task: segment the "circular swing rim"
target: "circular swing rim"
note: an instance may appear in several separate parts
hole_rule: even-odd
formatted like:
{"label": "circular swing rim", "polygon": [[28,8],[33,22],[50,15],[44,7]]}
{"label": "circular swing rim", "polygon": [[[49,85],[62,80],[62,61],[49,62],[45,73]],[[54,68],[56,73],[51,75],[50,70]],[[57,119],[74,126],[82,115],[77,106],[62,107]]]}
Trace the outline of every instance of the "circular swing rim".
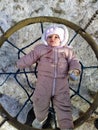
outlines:
{"label": "circular swing rim", "polygon": [[[64,19],[55,17],[45,16],[40,16],[38,17],[28,18],[21,21],[16,24],[5,32],[0,38],[0,48],[6,40],[15,32],[22,28],[31,24],[37,23],[41,23],[45,22],[54,23],[63,24],[74,30],[74,31],[82,36],[87,42],[91,47],[95,54],[97,59],[98,59],[98,46],[91,36],[91,35],[86,32],[79,26],[74,23]],[[77,119],[74,122],[75,128],[83,124],[90,116],[96,109],[98,106],[98,91],[95,96],[94,100],[89,109]],[[19,123],[15,118],[13,118],[9,115],[8,114],[0,104],[0,111],[5,112],[9,120],[7,121],[15,127],[20,129],[18,130],[27,130],[27,129],[31,130],[31,129],[33,130],[33,128],[24,124]],[[49,130],[51,129],[46,129]]]}

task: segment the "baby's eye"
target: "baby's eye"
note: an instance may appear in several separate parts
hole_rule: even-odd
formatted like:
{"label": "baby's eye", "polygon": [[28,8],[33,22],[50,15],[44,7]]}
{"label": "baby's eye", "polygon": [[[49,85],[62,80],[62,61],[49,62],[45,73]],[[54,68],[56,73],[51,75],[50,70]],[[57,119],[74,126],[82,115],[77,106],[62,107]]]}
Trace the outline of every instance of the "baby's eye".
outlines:
{"label": "baby's eye", "polygon": [[51,34],[49,37],[48,35],[48,38],[52,38]]}
{"label": "baby's eye", "polygon": [[59,36],[55,36],[55,38],[59,38]]}

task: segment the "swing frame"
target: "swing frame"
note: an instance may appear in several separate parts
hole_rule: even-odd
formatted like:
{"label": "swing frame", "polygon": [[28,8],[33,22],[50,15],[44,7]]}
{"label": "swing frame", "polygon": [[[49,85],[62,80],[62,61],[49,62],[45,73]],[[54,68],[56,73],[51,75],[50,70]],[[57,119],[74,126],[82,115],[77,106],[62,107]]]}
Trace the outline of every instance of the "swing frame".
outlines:
{"label": "swing frame", "polygon": [[[90,34],[89,34],[83,29],[79,26],[74,23],[71,22],[67,20],[61,18],[46,16],[39,16],[41,17],[28,18],[21,21],[16,24],[5,32],[0,38],[0,47],[2,46],[5,41],[7,41],[8,38],[15,32],[26,26],[31,25],[29,24],[40,23],[46,22],[53,23],[63,24],[74,30],[76,33],[81,35],[81,37],[83,37],[91,47],[94,52],[97,59],[98,59],[98,46],[94,40],[91,36]],[[93,102],[90,106],[90,108],[82,115],[77,119],[74,122],[75,128],[83,124],[91,115],[96,109],[98,106],[98,92],[97,92]],[[2,112],[6,113],[8,122],[14,126],[19,129],[27,130],[27,129],[31,130],[31,129],[33,130],[33,128],[30,127],[24,124],[25,125],[23,125],[17,121],[17,120],[13,118],[5,111],[1,105],[0,106],[0,111],[4,111]],[[48,128],[47,130],[49,130]]]}

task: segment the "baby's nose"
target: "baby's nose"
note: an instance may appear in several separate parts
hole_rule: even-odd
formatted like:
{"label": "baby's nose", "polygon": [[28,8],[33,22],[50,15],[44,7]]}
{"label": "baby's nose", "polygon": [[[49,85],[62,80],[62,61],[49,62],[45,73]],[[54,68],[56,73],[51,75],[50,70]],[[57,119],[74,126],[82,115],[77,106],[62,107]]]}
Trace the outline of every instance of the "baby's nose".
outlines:
{"label": "baby's nose", "polygon": [[53,36],[50,38],[53,40],[56,38]]}

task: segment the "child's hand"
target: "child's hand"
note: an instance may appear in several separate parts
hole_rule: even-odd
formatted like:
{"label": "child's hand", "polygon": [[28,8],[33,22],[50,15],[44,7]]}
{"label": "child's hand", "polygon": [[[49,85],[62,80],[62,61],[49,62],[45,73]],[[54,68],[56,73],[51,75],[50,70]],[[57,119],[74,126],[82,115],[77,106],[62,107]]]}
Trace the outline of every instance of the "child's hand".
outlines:
{"label": "child's hand", "polygon": [[78,76],[80,75],[80,71],[76,69],[74,70],[70,70],[68,74],[69,74],[69,78],[74,81],[77,80],[78,80],[79,77]]}

